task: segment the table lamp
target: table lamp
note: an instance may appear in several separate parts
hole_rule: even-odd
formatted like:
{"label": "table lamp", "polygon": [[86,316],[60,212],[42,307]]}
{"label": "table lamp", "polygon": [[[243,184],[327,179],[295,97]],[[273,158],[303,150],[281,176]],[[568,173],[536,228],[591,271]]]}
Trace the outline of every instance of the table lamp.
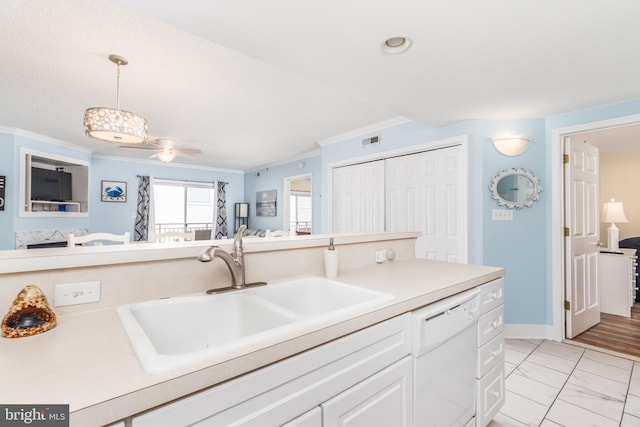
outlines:
{"label": "table lamp", "polygon": [[611,201],[604,204],[603,217],[603,222],[612,224],[607,228],[608,242],[608,247],[611,252],[619,252],[619,230],[614,223],[627,223],[628,221],[624,213],[622,202],[615,202],[615,199],[611,199]]}

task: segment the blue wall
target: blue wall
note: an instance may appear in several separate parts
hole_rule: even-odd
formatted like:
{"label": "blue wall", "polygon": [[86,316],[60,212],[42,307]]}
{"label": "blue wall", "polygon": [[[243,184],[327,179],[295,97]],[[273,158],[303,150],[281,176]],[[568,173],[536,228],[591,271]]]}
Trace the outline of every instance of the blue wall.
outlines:
{"label": "blue wall", "polygon": [[15,242],[13,227],[14,220],[13,217],[13,210],[16,205],[14,198],[18,191],[14,187],[17,182],[15,169],[18,165],[15,161],[13,134],[0,133],[0,176],[6,176],[5,201],[5,207],[3,211],[0,211],[0,249],[6,249],[13,248],[14,245],[9,246],[10,242]]}
{"label": "blue wall", "polygon": [[[320,188],[322,180],[322,175],[320,167],[320,156],[314,156],[246,173],[244,186],[246,203],[250,203],[248,225],[251,229],[276,230],[289,229],[283,223],[283,192],[284,178],[304,174],[312,174],[313,233],[319,233],[320,229],[318,219],[325,217],[322,212]],[[273,190],[277,190],[277,217],[256,217],[256,192]]]}
{"label": "blue wall", "polygon": [[[134,228],[137,199],[138,175],[146,175],[158,178],[206,182],[221,181],[227,182],[226,191],[228,235],[233,236],[233,204],[242,201],[244,197],[244,178],[241,172],[236,173],[186,167],[180,167],[177,163],[171,164],[157,164],[150,162],[139,162],[101,158],[94,158],[91,163],[90,190],[90,219],[89,228],[92,232],[100,231],[118,234],[128,231],[134,236]],[[126,203],[101,202],[100,198],[101,180],[108,180],[123,181],[127,183],[128,198]]]}
{"label": "blue wall", "polygon": [[[7,175],[6,207],[4,212],[0,211],[0,250],[15,249],[15,232],[33,230],[86,228],[93,232],[107,232],[120,234],[127,231],[134,235],[134,229],[137,195],[138,175],[147,175],[159,178],[208,182],[219,181],[227,181],[227,207],[244,200],[244,176],[242,172],[221,171],[210,168],[181,167],[176,164],[163,164],[150,161],[140,162],[96,157],[92,158],[88,151],[77,150],[49,141],[19,134],[0,133],[0,142],[3,154],[0,158],[0,175]],[[90,162],[89,217],[19,217],[20,148],[27,148],[42,152]],[[101,180],[123,181],[127,183],[128,198],[126,203],[109,203],[100,201]],[[228,209],[228,224],[229,236],[233,236],[233,211]]]}

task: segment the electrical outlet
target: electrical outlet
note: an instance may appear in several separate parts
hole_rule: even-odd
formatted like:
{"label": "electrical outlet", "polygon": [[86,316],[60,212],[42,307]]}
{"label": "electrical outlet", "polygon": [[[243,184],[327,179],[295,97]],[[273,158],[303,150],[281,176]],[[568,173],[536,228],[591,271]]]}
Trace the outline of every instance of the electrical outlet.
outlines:
{"label": "electrical outlet", "polygon": [[376,263],[383,263],[386,259],[386,250],[376,250],[374,254],[374,259]]}
{"label": "electrical outlet", "polygon": [[492,214],[492,220],[510,221],[513,220],[513,210],[507,209],[493,209]]}
{"label": "electrical outlet", "polygon": [[100,302],[100,281],[95,281],[91,282],[83,282],[68,284],[55,285],[55,296],[54,305],[57,307],[96,302]]}

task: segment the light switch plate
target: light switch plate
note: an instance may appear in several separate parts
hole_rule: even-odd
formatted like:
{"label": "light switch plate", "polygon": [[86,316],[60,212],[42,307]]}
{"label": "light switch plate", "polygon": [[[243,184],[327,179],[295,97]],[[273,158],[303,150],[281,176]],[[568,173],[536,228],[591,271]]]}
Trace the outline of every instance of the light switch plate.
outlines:
{"label": "light switch plate", "polygon": [[60,284],[55,286],[55,295],[54,306],[58,307],[96,302],[100,302],[100,281],[94,281],[92,282],[83,282],[68,284]]}
{"label": "light switch plate", "polygon": [[513,220],[513,210],[509,209],[493,209],[492,214],[492,220],[502,220],[502,221],[506,220],[508,221]]}

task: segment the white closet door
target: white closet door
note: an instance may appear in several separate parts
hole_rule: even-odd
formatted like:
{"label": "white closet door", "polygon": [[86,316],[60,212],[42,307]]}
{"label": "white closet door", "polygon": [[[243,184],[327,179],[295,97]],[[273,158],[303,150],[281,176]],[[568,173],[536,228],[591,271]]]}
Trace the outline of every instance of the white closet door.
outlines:
{"label": "white closet door", "polygon": [[385,225],[384,217],[385,211],[385,180],[384,176],[385,168],[383,159],[371,162],[337,168],[333,169],[332,198],[332,228],[334,233],[357,232],[383,232]]}
{"label": "white closet door", "polygon": [[453,262],[466,262],[466,202],[466,172],[461,170],[463,150],[460,145],[386,160],[387,185],[386,226],[387,231],[419,231],[423,234],[416,241],[416,257]]}

